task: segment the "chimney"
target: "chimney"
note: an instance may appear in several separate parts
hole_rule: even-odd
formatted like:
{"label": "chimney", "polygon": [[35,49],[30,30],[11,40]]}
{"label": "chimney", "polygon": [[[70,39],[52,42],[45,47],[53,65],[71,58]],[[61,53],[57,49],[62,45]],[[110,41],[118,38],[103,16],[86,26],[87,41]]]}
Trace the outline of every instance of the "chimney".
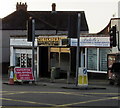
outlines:
{"label": "chimney", "polygon": [[54,3],[52,3],[52,11],[56,11],[56,4]]}
{"label": "chimney", "polygon": [[16,11],[22,10],[27,11],[27,6],[26,2],[24,3],[20,3],[22,2],[18,3],[17,1],[16,7]]}

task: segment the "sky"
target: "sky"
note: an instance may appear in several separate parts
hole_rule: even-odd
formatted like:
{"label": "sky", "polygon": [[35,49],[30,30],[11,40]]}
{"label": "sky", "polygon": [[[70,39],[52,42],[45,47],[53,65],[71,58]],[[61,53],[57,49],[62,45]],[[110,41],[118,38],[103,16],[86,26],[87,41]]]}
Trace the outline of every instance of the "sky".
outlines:
{"label": "sky", "polygon": [[1,0],[0,3],[0,18],[2,18],[10,14],[16,10],[16,3],[19,2],[25,3],[26,2],[28,6],[27,10],[30,11],[51,11],[51,5],[52,3],[56,3],[56,11],[84,11],[86,16],[86,18],[88,25],[89,29],[89,33],[96,33],[100,31],[106,27],[109,22],[111,18],[118,18],[118,4],[119,0]]}

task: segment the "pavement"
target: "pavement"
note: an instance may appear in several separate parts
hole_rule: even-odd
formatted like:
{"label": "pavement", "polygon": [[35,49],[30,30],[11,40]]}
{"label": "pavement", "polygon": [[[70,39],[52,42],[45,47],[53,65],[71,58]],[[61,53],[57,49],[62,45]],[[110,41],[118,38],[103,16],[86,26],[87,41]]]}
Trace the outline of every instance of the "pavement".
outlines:
{"label": "pavement", "polygon": [[[42,86],[53,87],[61,88],[68,89],[106,89],[106,87],[105,86],[109,84],[109,81],[106,79],[88,79],[88,85],[87,86],[85,85],[79,86],[77,85],[76,87],[75,83],[75,79],[71,78],[68,83],[67,79],[56,79],[52,80],[49,78],[39,78],[35,83],[29,82],[29,85],[33,85],[33,84]],[[4,84],[8,84],[9,80],[10,79],[6,76],[8,75],[3,75],[2,78],[2,83]],[[15,84],[13,85],[20,85],[17,83]],[[21,83],[19,84],[23,84],[25,83]]]}

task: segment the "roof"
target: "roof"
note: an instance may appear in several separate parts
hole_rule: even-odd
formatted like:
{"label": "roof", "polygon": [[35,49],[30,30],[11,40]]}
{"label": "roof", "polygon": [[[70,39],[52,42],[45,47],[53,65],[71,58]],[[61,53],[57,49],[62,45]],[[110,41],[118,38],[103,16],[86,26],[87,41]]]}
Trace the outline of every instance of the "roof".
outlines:
{"label": "roof", "polygon": [[19,10],[17,11],[16,11],[7,16],[2,19],[2,29],[5,30],[26,30],[26,23],[29,17],[33,17],[35,20],[35,25],[36,23],[35,28],[37,30],[60,30],[67,31],[68,29],[68,16],[75,13],[81,13],[81,31],[89,31],[85,15],[84,11],[54,11],[56,12],[48,11],[29,11]]}
{"label": "roof", "polygon": [[[27,21],[31,15],[27,12],[23,10],[18,10],[20,11],[16,11],[6,17],[2,19],[2,29],[5,30],[26,30],[27,26],[26,28],[27,22]],[[37,19],[39,18],[35,18],[36,24],[36,29],[49,29],[47,28],[51,29],[55,29],[54,28],[45,22],[42,22],[44,21]]]}

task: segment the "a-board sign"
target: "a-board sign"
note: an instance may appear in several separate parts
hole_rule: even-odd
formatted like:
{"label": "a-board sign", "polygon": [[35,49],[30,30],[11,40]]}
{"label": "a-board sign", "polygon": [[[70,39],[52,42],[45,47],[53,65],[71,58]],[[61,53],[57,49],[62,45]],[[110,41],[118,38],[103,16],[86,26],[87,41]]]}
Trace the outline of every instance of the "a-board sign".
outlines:
{"label": "a-board sign", "polygon": [[34,77],[32,72],[32,68],[15,68],[14,71],[15,75],[17,80],[21,80],[26,81],[34,80]]}

